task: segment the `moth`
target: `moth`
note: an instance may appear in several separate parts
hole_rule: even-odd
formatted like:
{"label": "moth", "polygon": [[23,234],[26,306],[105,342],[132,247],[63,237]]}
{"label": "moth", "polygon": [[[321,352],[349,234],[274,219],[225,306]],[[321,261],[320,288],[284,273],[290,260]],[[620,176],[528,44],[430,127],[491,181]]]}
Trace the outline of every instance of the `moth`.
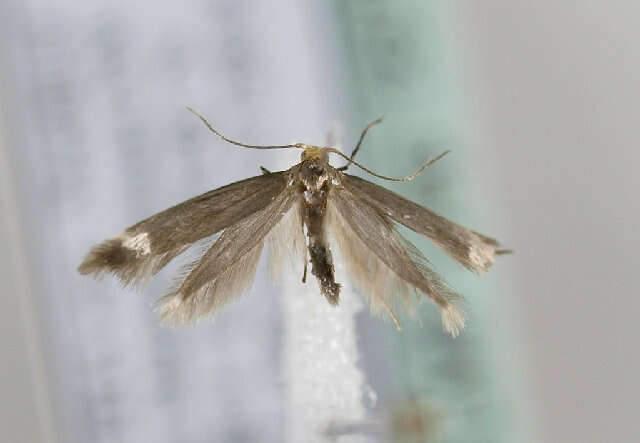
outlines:
{"label": "moth", "polygon": [[[272,172],[262,168],[263,174],[233,183],[195,197],[152,216],[126,229],[119,235],[93,247],[78,268],[80,273],[98,278],[107,273],[113,274],[125,285],[142,285],[176,257],[197,244],[203,249],[200,257],[186,266],[169,293],[158,301],[158,310],[164,322],[174,326],[191,324],[201,317],[214,315],[222,306],[251,287],[265,242],[269,245],[271,266],[277,277],[287,261],[300,269],[303,283],[307,280],[308,268],[317,281],[322,295],[331,305],[339,305],[341,284],[336,281],[333,250],[338,248],[353,283],[370,302],[372,312],[387,316],[401,329],[395,310],[400,303],[412,311],[414,302],[429,298],[439,309],[444,330],[456,337],[465,324],[465,314],[456,304],[461,299],[430,266],[429,262],[420,251],[396,230],[397,223],[427,237],[463,266],[477,273],[488,270],[497,254],[508,252],[496,240],[455,224],[439,215],[380,186],[345,172],[352,164],[379,178],[394,181],[410,181],[449,151],[423,163],[412,175],[402,178],[385,177],[370,170],[354,160],[367,131],[383,119],[376,120],[365,127],[352,154],[347,156],[336,148],[297,143],[288,145],[260,146],[244,144],[226,137],[193,109],[187,107],[220,139],[237,146],[252,149],[301,149],[301,161],[287,170]],[[337,169],[329,164],[329,154],[336,154],[348,162]]]}

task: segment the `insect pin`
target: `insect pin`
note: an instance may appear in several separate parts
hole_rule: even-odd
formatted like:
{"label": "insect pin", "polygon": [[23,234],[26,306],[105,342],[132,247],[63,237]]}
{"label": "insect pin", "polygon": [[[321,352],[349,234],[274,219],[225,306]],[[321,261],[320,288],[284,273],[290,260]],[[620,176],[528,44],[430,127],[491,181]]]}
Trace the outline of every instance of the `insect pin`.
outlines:
{"label": "insect pin", "polygon": [[[301,161],[287,170],[270,172],[263,168],[263,174],[233,183],[200,195],[156,214],[126,229],[120,234],[93,247],[78,268],[79,273],[99,277],[106,273],[114,274],[124,285],[140,285],[157,273],[173,259],[196,244],[205,244],[202,255],[184,268],[182,276],[159,302],[158,310],[164,322],[176,326],[190,324],[201,317],[213,315],[224,305],[251,286],[265,242],[269,243],[271,265],[277,274],[286,260],[301,268],[303,284],[307,279],[308,264],[322,294],[331,305],[339,304],[341,285],[336,280],[332,247],[338,249],[351,281],[370,302],[373,311],[389,317],[401,329],[394,309],[400,302],[410,308],[414,300],[429,299],[439,308],[444,329],[455,337],[465,325],[465,314],[455,303],[461,299],[432,268],[420,251],[396,230],[397,223],[429,238],[450,256],[472,272],[486,271],[493,264],[495,255],[508,252],[495,240],[456,224],[435,213],[380,186],[345,172],[352,164],[374,176],[388,181],[411,181],[429,166],[444,156],[448,151],[424,163],[412,174],[403,178],[392,178],[375,173],[354,160],[365,136],[371,127],[381,122],[380,118],[366,125],[350,157],[333,147],[314,146],[301,143],[269,146],[248,145],[228,138],[211,126],[207,120],[188,107],[220,139],[237,146],[254,149],[301,149]],[[329,153],[345,158],[347,163],[340,167],[330,166]]]}

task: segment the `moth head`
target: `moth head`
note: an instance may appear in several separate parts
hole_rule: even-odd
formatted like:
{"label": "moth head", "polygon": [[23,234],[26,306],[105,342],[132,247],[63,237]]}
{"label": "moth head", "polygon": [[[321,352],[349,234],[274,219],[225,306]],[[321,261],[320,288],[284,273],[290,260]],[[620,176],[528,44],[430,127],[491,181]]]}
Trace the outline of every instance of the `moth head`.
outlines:
{"label": "moth head", "polygon": [[300,147],[304,149],[301,155],[301,162],[311,161],[323,164],[328,164],[328,152],[327,148],[316,146],[300,144]]}

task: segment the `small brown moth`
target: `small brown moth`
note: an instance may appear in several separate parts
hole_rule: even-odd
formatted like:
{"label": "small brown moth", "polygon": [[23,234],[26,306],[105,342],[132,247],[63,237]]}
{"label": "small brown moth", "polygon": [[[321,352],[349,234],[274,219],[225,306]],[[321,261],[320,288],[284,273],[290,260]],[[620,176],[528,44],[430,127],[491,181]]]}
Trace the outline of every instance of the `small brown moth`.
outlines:
{"label": "small brown moth", "polygon": [[[78,268],[80,273],[100,277],[107,272],[114,274],[124,285],[141,284],[190,247],[206,238],[210,241],[200,258],[186,267],[183,276],[159,303],[158,309],[164,321],[175,326],[189,324],[204,316],[215,314],[218,309],[249,288],[253,280],[265,240],[269,240],[272,269],[278,272],[283,262],[289,260],[299,264],[303,273],[302,282],[306,282],[308,262],[324,296],[331,305],[338,305],[341,286],[335,279],[333,259],[329,239],[338,247],[355,286],[370,299],[372,311],[386,314],[401,328],[393,309],[399,299],[411,306],[412,300],[427,297],[439,308],[444,329],[455,337],[464,326],[466,315],[453,303],[463,298],[450,289],[437,273],[432,270],[427,259],[395,229],[394,221],[426,236],[462,265],[475,272],[486,271],[494,261],[494,255],[509,251],[500,249],[497,241],[449,221],[439,215],[380,186],[344,172],[352,164],[379,178],[395,181],[410,181],[449,151],[425,162],[413,175],[402,178],[391,178],[374,173],[354,160],[367,131],[382,119],[372,122],[364,129],[352,154],[348,157],[336,148],[307,145],[302,143],[274,146],[257,146],[240,143],[226,137],[212,127],[205,118],[188,107],[220,139],[238,146],[255,149],[302,149],[301,162],[285,171],[270,172],[263,168],[264,174],[236,182],[193,198],[150,217],[128,228],[119,235],[93,247]],[[329,152],[349,160],[343,167],[335,168],[328,163]]]}

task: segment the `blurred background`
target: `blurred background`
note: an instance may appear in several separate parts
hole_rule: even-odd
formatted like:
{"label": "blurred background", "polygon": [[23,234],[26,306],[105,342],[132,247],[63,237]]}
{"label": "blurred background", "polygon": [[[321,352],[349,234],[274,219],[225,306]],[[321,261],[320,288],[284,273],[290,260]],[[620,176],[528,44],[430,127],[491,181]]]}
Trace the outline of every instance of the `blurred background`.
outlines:
{"label": "blurred background", "polygon": [[471,275],[426,241],[405,231],[453,286],[467,297],[468,327],[455,341],[442,333],[437,311],[427,304],[421,307],[422,325],[406,321],[403,332],[355,307],[354,359],[363,379],[354,388],[362,406],[351,416],[336,417],[320,429],[310,429],[303,441],[629,442],[639,439],[640,358],[637,351],[638,253],[640,246],[639,151],[640,5],[630,1],[358,1],[341,2],[196,0],[187,3],[163,2],[4,0],[0,5],[0,261],[0,347],[0,442],[292,442],[291,367],[290,309],[297,290],[272,284],[262,262],[253,289],[212,321],[179,331],[160,327],[152,306],[171,282],[179,264],[170,264],[138,295],[108,277],[98,283],[75,272],[89,247],[143,218],[204,191],[259,173],[259,166],[280,170],[297,162],[299,153],[240,150],[217,140],[183,107],[188,104],[205,115],[230,137],[257,144],[300,142],[323,144],[330,132],[348,152],[365,124],[384,113],[386,122],[369,133],[360,161],[385,175],[405,176],[427,157],[449,148],[453,152],[412,183],[385,185],[461,224],[501,240],[517,253],[500,259],[488,275]]}

